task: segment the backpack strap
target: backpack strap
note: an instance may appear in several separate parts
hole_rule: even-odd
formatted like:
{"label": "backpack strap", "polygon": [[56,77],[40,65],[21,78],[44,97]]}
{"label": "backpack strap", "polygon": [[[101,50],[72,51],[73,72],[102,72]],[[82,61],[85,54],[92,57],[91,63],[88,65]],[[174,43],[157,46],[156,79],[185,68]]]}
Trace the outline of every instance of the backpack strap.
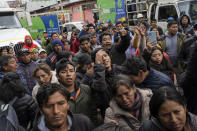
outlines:
{"label": "backpack strap", "polygon": [[13,98],[14,99],[10,101],[9,104],[9,105],[13,105],[18,98],[17,96]]}
{"label": "backpack strap", "polygon": [[130,122],[128,118],[124,116],[121,116],[125,121],[132,130],[136,129],[135,128]]}

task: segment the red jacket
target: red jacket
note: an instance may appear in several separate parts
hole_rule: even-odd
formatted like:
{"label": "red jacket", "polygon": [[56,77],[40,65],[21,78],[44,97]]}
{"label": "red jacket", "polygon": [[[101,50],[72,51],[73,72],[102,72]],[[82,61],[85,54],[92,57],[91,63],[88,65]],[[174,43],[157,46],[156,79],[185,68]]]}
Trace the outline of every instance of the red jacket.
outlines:
{"label": "red jacket", "polygon": [[[38,46],[37,45],[33,43],[33,40],[30,35],[26,35],[24,40],[25,44],[22,48],[26,48],[31,51],[32,48],[37,48]],[[28,45],[26,41],[27,36],[28,37],[32,40],[31,46]]]}

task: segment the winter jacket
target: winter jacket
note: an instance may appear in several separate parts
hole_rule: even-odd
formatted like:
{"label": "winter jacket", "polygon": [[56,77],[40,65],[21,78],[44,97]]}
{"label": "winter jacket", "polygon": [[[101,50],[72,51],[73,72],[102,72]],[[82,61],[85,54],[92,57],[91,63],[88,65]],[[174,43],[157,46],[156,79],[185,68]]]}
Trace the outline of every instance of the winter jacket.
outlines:
{"label": "winter jacket", "polygon": [[32,97],[31,96],[27,94],[23,94],[20,98],[19,96],[18,98],[13,105],[14,108],[18,118],[20,125],[24,127],[24,128],[28,128],[27,127],[30,122],[32,125],[36,114],[37,106],[34,101]]}
{"label": "winter jacket", "polygon": [[[20,77],[21,81],[22,79],[23,84],[27,86],[27,84],[26,80],[22,74],[23,73],[19,70],[18,69],[17,73]],[[0,84],[2,82],[4,75],[1,71],[0,74]]]}
{"label": "winter jacket", "polygon": [[[34,87],[32,92],[32,96],[34,100],[36,100],[36,96],[38,91],[40,87],[39,83],[37,83]],[[56,72],[55,71],[51,71],[52,75],[52,77],[50,83],[55,83],[59,84],[58,80],[56,76]]]}
{"label": "winter jacket", "polygon": [[83,84],[90,86],[91,86],[91,84],[93,80],[93,75],[92,75],[88,73],[87,74],[85,70],[84,72],[81,68],[77,68],[76,75],[76,80]]}
{"label": "winter jacket", "polygon": [[109,52],[109,55],[111,59],[111,63],[114,64],[120,65],[123,64],[123,63],[126,59],[126,55],[125,53],[128,48],[130,44],[130,37],[128,33],[126,36],[121,36],[121,42],[119,43],[113,44]]}
{"label": "winter jacket", "polygon": [[[148,120],[149,120],[150,116],[149,107],[149,102],[152,96],[152,91],[148,89],[142,90],[144,89],[139,89],[137,88],[138,93],[139,91],[140,97],[142,104],[140,115],[141,116],[140,120],[139,120],[132,115],[128,112],[124,110],[119,107],[114,99],[110,102],[110,107],[106,110],[105,117],[105,123],[109,123],[112,120],[114,120],[119,123],[118,124],[119,126],[124,128],[127,131],[136,131],[140,128],[141,124]],[[130,127],[129,126],[125,120],[124,117],[128,118],[129,122],[133,125],[133,129]]]}
{"label": "winter jacket", "polygon": [[68,103],[69,103],[69,110],[74,114],[83,114],[89,117],[92,121],[94,120],[96,116],[95,116],[94,112],[96,109],[95,103],[94,102],[92,98],[92,95],[90,87],[86,85],[82,84],[80,84],[80,83],[76,81],[75,84],[75,92],[76,90],[75,98],[73,98],[72,94],[70,98],[70,99]]}
{"label": "winter jacket", "polygon": [[175,88],[175,87],[171,79],[166,75],[152,68],[150,68],[150,72],[149,73],[142,83],[136,86],[138,87],[144,89],[142,88],[147,88],[152,90],[153,92],[157,89],[163,86],[168,86],[174,88]]}
{"label": "winter jacket", "polygon": [[[177,33],[177,37],[178,47],[178,52],[176,53],[180,54],[182,44],[186,38],[186,35],[180,34],[182,33]],[[167,48],[166,50],[166,35],[164,35],[161,39],[161,41],[159,41],[159,45],[160,45],[164,52],[166,52]],[[179,59],[178,62],[178,67],[175,67],[178,69],[178,73],[182,73],[183,71],[180,64]]]}
{"label": "winter jacket", "polygon": [[116,64],[112,65],[112,70],[110,72],[106,70],[106,69],[103,65],[97,64],[94,67],[94,71],[93,86],[91,86],[92,90],[92,94],[93,94],[94,101],[98,109],[99,108],[101,110],[101,114],[104,118],[106,108],[110,107],[109,106],[109,103],[112,98],[111,90],[113,82],[113,77],[121,73],[119,66],[115,65]]}
{"label": "winter jacket", "polygon": [[[179,29],[178,27],[179,31],[180,32],[184,34],[187,35],[188,33],[192,28],[191,21],[190,22],[190,17],[187,15],[185,14],[181,16],[179,22]],[[184,16],[186,16],[188,19],[188,24],[187,25],[183,25],[181,22]]]}
{"label": "winter jacket", "polygon": [[180,84],[183,89],[184,93],[185,98],[186,96],[187,102],[187,107],[189,111],[190,112],[197,115],[197,104],[196,102],[197,96],[196,94],[197,90],[196,86],[197,88],[197,60],[196,62],[197,56],[197,45],[195,45],[194,50],[190,58],[188,63],[186,73],[185,71],[185,76],[180,80],[181,82],[181,84]]}
{"label": "winter jacket", "polygon": [[[141,126],[139,131],[170,131],[168,130],[160,124],[160,123],[157,119],[153,118],[152,119],[146,122]],[[194,115],[190,113],[188,113],[188,118],[189,116],[191,120],[189,122],[190,127],[191,131],[196,131],[197,129],[197,116]]]}
{"label": "winter jacket", "polygon": [[25,80],[27,85],[26,84],[27,91],[29,95],[32,95],[32,91],[34,86],[35,86],[36,83],[32,76],[33,75],[33,71],[36,69],[36,65],[32,60],[29,64],[19,63],[18,62],[19,67],[18,65],[18,70],[22,71],[21,72],[21,74]]}
{"label": "winter jacket", "polygon": [[185,70],[188,64],[189,60],[189,59],[191,56],[195,47],[197,44],[197,36],[195,35],[191,37],[186,39],[182,45],[181,50],[179,55],[180,63],[183,69]]}
{"label": "winter jacket", "polygon": [[[85,116],[81,114],[72,114],[69,110],[67,114],[68,115],[69,115],[71,119],[71,123],[68,124],[71,124],[72,122],[71,129],[67,131],[92,131],[92,124],[90,120]],[[41,119],[42,115],[39,113],[37,116],[37,117],[34,122],[34,125],[32,131],[47,131],[45,130],[39,129],[38,126],[39,124],[41,127],[46,129],[45,123],[43,123],[45,122],[41,123]]]}
{"label": "winter jacket", "polygon": [[26,35],[25,38],[26,39],[28,36],[32,41],[31,46],[28,45],[26,41],[26,40],[24,40],[25,44],[22,48],[28,48],[26,49],[31,50],[33,48],[38,48],[38,46],[37,45],[33,43],[33,40],[30,35]]}

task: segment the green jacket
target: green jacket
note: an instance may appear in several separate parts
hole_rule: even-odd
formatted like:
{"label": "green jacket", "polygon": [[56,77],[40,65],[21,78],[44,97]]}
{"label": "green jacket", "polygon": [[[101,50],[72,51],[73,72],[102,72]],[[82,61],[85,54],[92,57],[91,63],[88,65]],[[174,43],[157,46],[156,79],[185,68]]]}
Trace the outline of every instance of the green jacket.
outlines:
{"label": "green jacket", "polygon": [[[76,89],[75,87],[76,92],[78,92],[79,89],[80,91],[79,95],[78,95],[75,100],[71,99],[69,101],[69,110],[74,114],[83,114],[87,116],[94,122],[96,118],[95,119],[96,115],[96,107],[94,103],[91,94],[92,96],[91,89],[89,86],[76,82],[75,85]],[[75,94],[77,95],[77,93]]]}
{"label": "green jacket", "polygon": [[[178,46],[178,56],[180,54],[181,48],[182,45],[184,41],[187,37],[187,36],[182,34],[178,32],[177,36]],[[159,45],[160,45],[164,52],[166,52],[166,35],[164,35],[161,39],[161,41],[159,41]],[[178,59],[178,73],[182,73],[183,71],[180,64],[180,62]]]}

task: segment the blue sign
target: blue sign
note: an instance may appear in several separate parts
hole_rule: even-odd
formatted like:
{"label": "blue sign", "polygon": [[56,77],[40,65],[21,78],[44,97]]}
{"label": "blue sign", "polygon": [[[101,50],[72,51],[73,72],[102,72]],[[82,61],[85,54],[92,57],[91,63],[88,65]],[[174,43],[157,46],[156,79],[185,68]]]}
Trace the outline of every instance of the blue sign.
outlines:
{"label": "blue sign", "polygon": [[45,26],[46,30],[48,32],[49,38],[53,32],[57,32],[60,33],[59,25],[57,15],[50,15],[46,16],[40,16],[40,17],[42,20]]}
{"label": "blue sign", "polygon": [[116,10],[116,15],[115,22],[117,22],[119,20],[126,19],[126,9],[125,5],[126,7],[125,0],[115,0]]}

